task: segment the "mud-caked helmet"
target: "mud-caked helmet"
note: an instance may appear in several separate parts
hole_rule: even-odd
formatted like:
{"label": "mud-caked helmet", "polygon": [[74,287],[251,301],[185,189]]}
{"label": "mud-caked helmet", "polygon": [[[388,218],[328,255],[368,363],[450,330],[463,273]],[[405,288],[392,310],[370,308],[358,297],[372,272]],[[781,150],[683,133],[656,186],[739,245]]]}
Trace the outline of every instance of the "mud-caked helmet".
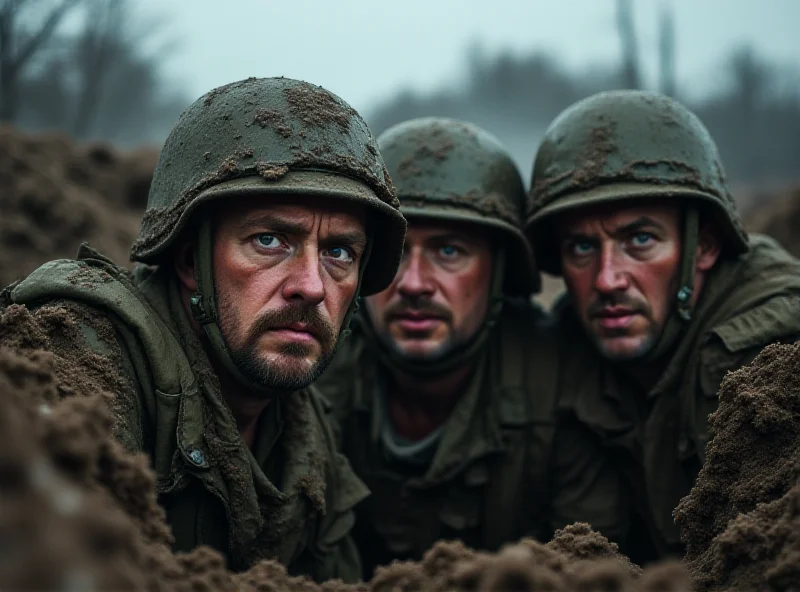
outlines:
{"label": "mud-caked helmet", "polygon": [[716,146],[708,131],[696,116],[679,102],[657,92],[624,90],[599,93],[576,103],[560,114],[548,128],[538,150],[534,163],[525,230],[541,270],[557,275],[561,272],[559,247],[553,234],[553,218],[558,214],[596,204],[649,199],[680,199],[685,210],[684,252],[679,291],[676,295],[680,315],[688,319],[694,276],[694,254],[697,238],[699,217],[712,218],[722,233],[725,251],[734,255],[748,252],[748,240],[727,183],[723,166]]}
{"label": "mud-caked helmet", "polygon": [[[340,98],[319,86],[286,78],[251,78],[216,88],[198,99],[182,114],[166,140],[155,171],[139,235],[132,246],[130,259],[147,264],[159,264],[184,232],[195,232],[198,290],[191,300],[193,316],[201,323],[221,360],[241,380],[245,380],[233,365],[218,326],[211,259],[211,222],[201,205],[248,196],[299,195],[363,204],[368,214],[368,249],[360,267],[359,294],[370,295],[390,285],[401,258],[406,225],[389,176],[370,131],[361,116]],[[347,319],[356,307],[355,298]]]}
{"label": "mud-caked helmet", "polygon": [[[402,214],[412,223],[418,219],[444,220],[479,226],[491,233],[495,248],[490,307],[484,325],[465,350],[439,363],[430,363],[429,373],[444,372],[444,367],[455,366],[478,349],[499,315],[504,297],[529,297],[539,290],[539,275],[535,268],[531,249],[522,231],[525,202],[524,184],[517,168],[508,152],[493,135],[473,124],[442,117],[429,117],[411,120],[395,125],[379,136],[378,145],[396,189]],[[418,374],[426,364],[415,360],[409,370]],[[399,357],[394,363],[402,363]]]}
{"label": "mud-caked helmet", "polygon": [[407,121],[394,126],[378,137],[379,148],[392,178],[400,203],[400,210],[407,219],[425,218],[469,223],[485,227],[504,240],[503,250],[507,260],[502,285],[506,295],[527,296],[539,289],[539,278],[534,265],[531,249],[522,231],[522,225],[525,207],[525,190],[519,171],[508,152],[494,136],[474,124],[441,117],[430,117]]}

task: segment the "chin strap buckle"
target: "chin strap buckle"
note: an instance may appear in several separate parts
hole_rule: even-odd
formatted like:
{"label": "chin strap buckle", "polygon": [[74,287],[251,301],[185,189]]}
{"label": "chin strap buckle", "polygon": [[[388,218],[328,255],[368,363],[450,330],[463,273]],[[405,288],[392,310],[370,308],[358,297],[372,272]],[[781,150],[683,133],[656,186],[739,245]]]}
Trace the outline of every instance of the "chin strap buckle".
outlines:
{"label": "chin strap buckle", "polygon": [[691,300],[694,290],[688,286],[683,286],[679,291],[677,295],[678,305],[678,315],[685,321],[691,320],[692,311],[691,308]]}
{"label": "chin strap buckle", "polygon": [[214,322],[214,314],[209,314],[205,307],[204,300],[201,293],[197,292],[190,297],[190,307],[193,317],[199,324],[204,325]]}

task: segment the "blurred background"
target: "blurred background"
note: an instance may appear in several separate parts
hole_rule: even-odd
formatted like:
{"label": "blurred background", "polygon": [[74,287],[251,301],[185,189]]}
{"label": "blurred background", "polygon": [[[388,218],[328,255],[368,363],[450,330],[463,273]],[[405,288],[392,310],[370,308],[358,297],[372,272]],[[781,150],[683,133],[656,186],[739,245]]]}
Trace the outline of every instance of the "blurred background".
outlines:
{"label": "blurred background", "polygon": [[[492,132],[509,147],[527,181],[538,140],[551,120],[566,106],[601,89],[640,88],[659,90],[683,101],[705,121],[719,146],[739,204],[755,229],[778,223],[788,233],[800,223],[787,208],[800,182],[800,5],[797,0],[406,0],[392,3],[367,0],[45,0],[0,0],[0,119],[7,148],[30,142],[29,132],[58,143],[63,154],[83,151],[64,168],[65,181],[96,189],[97,168],[139,171],[133,185],[100,187],[99,193],[111,191],[134,210],[146,201],[147,171],[175,119],[189,103],[215,86],[250,76],[288,76],[319,84],[338,94],[364,115],[376,135],[393,124],[415,116],[444,115],[473,121]],[[18,168],[0,175],[0,188],[17,182]],[[25,205],[6,197],[0,211]]]}

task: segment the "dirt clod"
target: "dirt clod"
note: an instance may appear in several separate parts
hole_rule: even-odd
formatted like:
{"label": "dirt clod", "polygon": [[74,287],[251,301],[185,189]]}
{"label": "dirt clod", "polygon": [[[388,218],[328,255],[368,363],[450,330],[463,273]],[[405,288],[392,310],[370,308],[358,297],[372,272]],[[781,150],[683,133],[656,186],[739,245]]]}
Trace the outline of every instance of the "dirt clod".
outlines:
{"label": "dirt clod", "polygon": [[800,400],[800,380],[797,370],[800,359],[800,344],[767,346],[751,365],[726,375],[721,387],[719,408],[710,418],[712,439],[707,449],[707,460],[690,495],[682,501],[675,513],[687,546],[686,564],[695,583],[702,590],[740,590],[763,589],[768,582],[774,589],[785,590],[787,585],[800,586],[800,571],[796,560],[800,557]]}
{"label": "dirt clod", "polygon": [[287,87],[284,91],[289,108],[291,113],[306,125],[312,127],[321,127],[333,123],[344,133],[349,133],[352,116],[358,116],[354,110],[343,105],[332,95],[323,89],[309,86],[299,86],[297,87]]}

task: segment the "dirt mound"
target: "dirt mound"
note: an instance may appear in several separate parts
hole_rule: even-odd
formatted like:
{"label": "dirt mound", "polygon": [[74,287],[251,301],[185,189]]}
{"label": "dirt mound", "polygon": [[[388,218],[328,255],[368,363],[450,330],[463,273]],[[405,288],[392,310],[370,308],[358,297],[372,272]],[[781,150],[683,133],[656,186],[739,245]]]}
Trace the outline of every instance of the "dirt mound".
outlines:
{"label": "dirt mound", "polygon": [[121,264],[127,261],[130,247],[138,231],[158,153],[152,148],[123,153],[103,144],[79,145],[62,134],[29,135],[7,126],[0,126],[0,151],[4,155],[0,162],[0,287],[21,278],[47,260],[74,256],[80,243],[86,241]]}
{"label": "dirt mound", "polygon": [[800,344],[768,346],[750,365],[728,375],[721,386],[719,409],[710,417],[712,440],[707,449],[707,460],[690,495],[683,500],[676,511],[676,518],[687,546],[686,564],[700,590],[752,590],[757,589],[786,590],[800,586],[800,425]]}
{"label": "dirt mound", "polygon": [[769,195],[763,196],[745,213],[744,220],[745,228],[750,232],[766,234],[774,238],[795,257],[800,257],[800,186],[789,189],[779,195]]}

